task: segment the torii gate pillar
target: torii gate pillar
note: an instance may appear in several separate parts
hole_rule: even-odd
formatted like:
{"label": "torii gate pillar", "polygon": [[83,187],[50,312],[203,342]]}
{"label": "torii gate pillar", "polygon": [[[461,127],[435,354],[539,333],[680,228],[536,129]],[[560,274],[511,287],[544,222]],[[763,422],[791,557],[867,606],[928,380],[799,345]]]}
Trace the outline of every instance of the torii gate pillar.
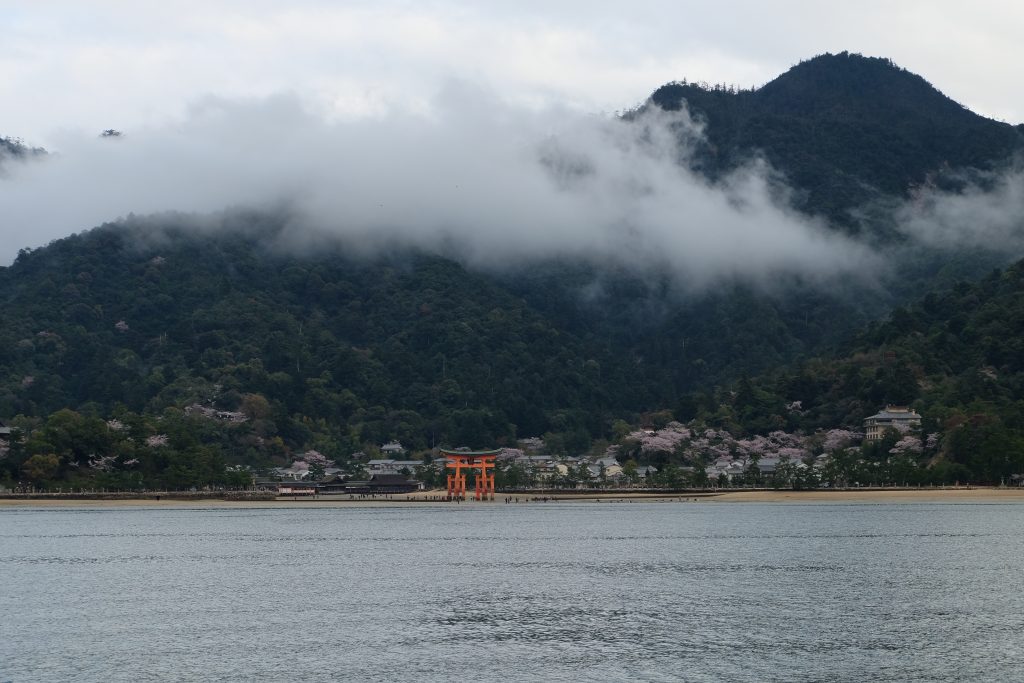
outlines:
{"label": "torii gate pillar", "polygon": [[447,476],[448,497],[454,499],[466,499],[466,476],[463,472],[463,468],[474,470],[474,500],[495,500],[495,477],[494,472],[498,451],[450,451],[442,450],[441,454],[447,459],[446,468],[450,471]]}

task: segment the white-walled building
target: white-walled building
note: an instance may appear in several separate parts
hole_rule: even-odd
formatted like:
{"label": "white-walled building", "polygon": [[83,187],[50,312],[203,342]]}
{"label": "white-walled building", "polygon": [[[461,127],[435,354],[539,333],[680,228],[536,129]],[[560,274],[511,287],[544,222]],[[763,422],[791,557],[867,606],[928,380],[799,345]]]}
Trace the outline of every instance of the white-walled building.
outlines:
{"label": "white-walled building", "polygon": [[886,430],[892,428],[902,432],[913,431],[919,429],[921,425],[921,416],[906,406],[887,405],[884,410],[865,419],[864,423],[865,429],[865,440],[869,442],[881,440]]}

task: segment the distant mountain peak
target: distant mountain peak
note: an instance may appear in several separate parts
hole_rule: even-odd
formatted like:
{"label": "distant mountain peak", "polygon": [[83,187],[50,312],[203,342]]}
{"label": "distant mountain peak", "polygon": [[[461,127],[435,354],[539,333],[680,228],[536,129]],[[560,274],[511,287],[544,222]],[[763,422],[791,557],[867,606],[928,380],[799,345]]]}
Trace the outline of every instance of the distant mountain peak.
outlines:
{"label": "distant mountain peak", "polygon": [[757,91],[762,98],[801,104],[811,109],[833,107],[838,101],[869,108],[890,108],[895,105],[942,115],[975,115],[937,89],[924,78],[901,67],[888,58],[878,57],[866,57],[856,53],[843,52],[835,54],[826,53],[799,63]]}
{"label": "distant mountain peak", "polygon": [[1024,129],[977,115],[939,91],[922,77],[899,66],[889,59],[842,52],[822,54],[797,64],[760,88],[745,90],[703,83],[673,82],[655,90],[647,105],[673,111],[685,106],[693,116],[705,122],[706,143],[697,162],[710,176],[726,172],[757,156],[763,156],[805,194],[801,209],[828,216],[834,223],[852,225],[850,211],[884,194],[901,196],[942,169],[999,169],[1024,148]]}

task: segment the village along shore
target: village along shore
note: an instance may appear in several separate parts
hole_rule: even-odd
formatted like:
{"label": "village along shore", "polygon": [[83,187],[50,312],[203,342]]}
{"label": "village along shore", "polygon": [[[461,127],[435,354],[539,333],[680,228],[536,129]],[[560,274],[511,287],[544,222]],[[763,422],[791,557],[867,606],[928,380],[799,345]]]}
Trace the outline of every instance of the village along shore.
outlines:
{"label": "village along shore", "polygon": [[400,505],[446,505],[473,506],[564,502],[581,503],[637,503],[641,502],[720,503],[926,503],[948,502],[969,503],[1024,503],[1024,487],[953,487],[821,489],[804,491],[767,489],[733,489],[648,492],[626,491],[529,491],[499,492],[494,501],[448,500],[443,490],[418,491],[406,494],[387,494],[371,496],[326,495],[312,496],[279,496],[262,492],[231,491],[225,492],[106,493],[7,493],[0,495],[0,508],[81,507],[99,508],[128,506],[269,508],[278,507],[368,507]]}

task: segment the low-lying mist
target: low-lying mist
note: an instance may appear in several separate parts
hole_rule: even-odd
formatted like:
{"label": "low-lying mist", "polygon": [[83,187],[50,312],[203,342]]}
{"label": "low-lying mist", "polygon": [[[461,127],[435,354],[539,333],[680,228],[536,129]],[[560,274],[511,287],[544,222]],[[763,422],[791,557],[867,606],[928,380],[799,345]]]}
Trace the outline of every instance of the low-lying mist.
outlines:
{"label": "low-lying mist", "polygon": [[1001,251],[1014,258],[1019,255],[1024,245],[1024,171],[1019,162],[1001,173],[974,173],[976,177],[964,180],[958,192],[943,191],[931,185],[923,187],[916,191],[912,200],[902,205],[896,213],[896,219],[902,231],[915,242],[934,248],[953,250],[969,247],[982,247],[995,251]]}
{"label": "low-lying mist", "polygon": [[[684,111],[670,114],[650,107],[629,120],[550,109],[538,111],[509,105],[490,93],[455,83],[438,96],[428,111],[392,113],[379,118],[338,122],[314,114],[294,95],[242,101],[211,98],[195,104],[178,124],[106,137],[68,131],[58,138],[54,153],[5,163],[0,192],[5,228],[0,263],[10,263],[20,247],[32,247],[121,216],[172,211],[206,215],[228,209],[288,208],[284,245],[300,250],[328,238],[351,250],[372,253],[395,248],[419,248],[454,256],[473,266],[507,269],[532,260],[570,258],[643,272],[668,273],[679,288],[703,288],[724,280],[764,285],[796,276],[804,281],[865,280],[886,269],[888,260],[871,247],[789,207],[786,184],[767,164],[755,160],[713,183],[688,169],[689,154],[703,131]],[[892,212],[893,221],[910,240],[945,249],[986,238],[1006,249],[1020,251],[1024,193],[1020,172],[995,181],[989,189],[918,197]]]}
{"label": "low-lying mist", "polygon": [[561,110],[532,111],[510,106],[482,91],[454,86],[438,97],[429,113],[394,114],[378,119],[338,123],[313,115],[293,96],[256,101],[207,100],[194,106],[185,120],[170,128],[129,131],[117,138],[65,133],[53,154],[8,166],[0,191],[7,227],[0,260],[10,263],[19,248],[43,243],[120,216],[168,211],[211,213],[227,208],[290,207],[289,238],[299,249],[305,240],[336,238],[356,249],[371,250],[401,245],[453,253],[471,264],[502,268],[526,259],[574,257],[638,269],[668,270],[681,284],[703,286],[722,276],[762,281],[778,273],[795,272],[814,277],[864,270],[874,259],[866,248],[787,208],[770,168],[754,162],[713,185],[685,168],[690,143],[702,131],[685,113],[646,112],[631,122]]}

